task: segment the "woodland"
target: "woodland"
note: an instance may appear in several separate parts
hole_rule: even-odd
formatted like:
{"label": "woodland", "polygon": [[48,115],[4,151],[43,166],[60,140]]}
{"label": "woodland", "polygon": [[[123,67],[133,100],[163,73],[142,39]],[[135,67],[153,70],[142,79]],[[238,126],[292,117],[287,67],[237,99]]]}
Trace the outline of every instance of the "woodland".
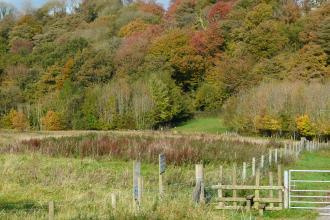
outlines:
{"label": "woodland", "polygon": [[52,0],[37,9],[26,4],[20,10],[0,0],[0,127],[6,129],[31,130],[76,130],[151,129],[170,128],[190,119],[199,112],[220,114],[229,129],[237,132],[266,135],[299,135],[309,137],[330,137],[330,2],[322,0],[173,0],[167,9],[152,1],[90,0]]}

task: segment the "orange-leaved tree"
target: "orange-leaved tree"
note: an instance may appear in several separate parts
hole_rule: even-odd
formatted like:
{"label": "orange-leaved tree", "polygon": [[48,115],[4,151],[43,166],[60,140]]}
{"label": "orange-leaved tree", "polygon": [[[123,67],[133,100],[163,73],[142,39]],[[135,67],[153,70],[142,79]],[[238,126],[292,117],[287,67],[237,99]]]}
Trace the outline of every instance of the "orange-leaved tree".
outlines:
{"label": "orange-leaved tree", "polygon": [[61,117],[59,113],[57,112],[52,111],[48,111],[46,115],[42,118],[42,125],[43,125],[45,130],[49,130],[54,131],[63,129],[63,126],[61,121]]}

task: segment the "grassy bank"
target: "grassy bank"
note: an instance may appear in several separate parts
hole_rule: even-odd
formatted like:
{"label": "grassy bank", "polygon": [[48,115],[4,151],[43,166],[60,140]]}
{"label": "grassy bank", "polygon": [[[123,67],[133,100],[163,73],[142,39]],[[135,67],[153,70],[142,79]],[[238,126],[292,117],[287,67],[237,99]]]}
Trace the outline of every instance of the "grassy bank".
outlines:
{"label": "grassy bank", "polygon": [[218,134],[227,131],[227,129],[223,122],[223,120],[219,117],[206,117],[204,118],[199,118],[193,119],[182,124],[173,129],[174,131],[183,132],[194,132],[203,133]]}

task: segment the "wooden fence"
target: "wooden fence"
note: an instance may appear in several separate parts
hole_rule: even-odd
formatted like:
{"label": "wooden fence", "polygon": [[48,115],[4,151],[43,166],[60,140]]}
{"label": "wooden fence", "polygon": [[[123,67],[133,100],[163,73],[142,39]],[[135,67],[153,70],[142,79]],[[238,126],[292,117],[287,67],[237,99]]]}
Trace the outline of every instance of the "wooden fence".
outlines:
{"label": "wooden fence", "polygon": [[[274,185],[273,173],[269,172],[269,185],[261,185],[260,180],[260,170],[258,169],[256,170],[255,179],[255,185],[237,185],[237,178],[236,165],[234,165],[233,170],[232,180],[233,180],[231,185],[222,185],[222,175],[220,175],[219,183],[217,185],[213,185],[212,188],[218,190],[218,199],[217,197],[218,204],[215,209],[230,209],[237,210],[239,209],[250,210],[251,208],[259,210],[260,214],[262,215],[264,210],[270,210],[274,211],[283,209],[283,191],[284,189],[282,181],[282,176],[281,165],[278,166],[277,179],[277,183],[278,184]],[[225,190],[231,191],[230,196],[226,196]],[[243,191],[246,193],[244,195],[238,196],[239,191]],[[262,193],[259,191],[268,191]],[[274,192],[277,192],[276,198]],[[245,195],[248,190],[249,194]]]}

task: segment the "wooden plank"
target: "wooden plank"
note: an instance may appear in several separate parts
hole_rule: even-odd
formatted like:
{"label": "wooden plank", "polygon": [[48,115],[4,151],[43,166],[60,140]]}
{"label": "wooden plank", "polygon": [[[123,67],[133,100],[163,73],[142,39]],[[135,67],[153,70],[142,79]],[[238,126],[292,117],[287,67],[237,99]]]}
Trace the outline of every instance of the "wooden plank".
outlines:
{"label": "wooden plank", "polygon": [[252,201],[257,201],[261,203],[282,203],[282,200],[280,200],[277,198],[258,198],[260,199],[255,199]]}
{"label": "wooden plank", "polygon": [[245,207],[243,206],[222,206],[224,207],[215,206],[215,209],[228,210],[232,210],[245,209]]}
{"label": "wooden plank", "polygon": [[[219,202],[244,202],[248,201],[248,199],[244,197],[235,197],[237,198],[229,197],[224,197],[222,198],[217,198],[216,201]],[[256,199],[253,199],[254,202],[257,202],[255,201],[262,203],[282,203],[282,200],[280,200],[277,198],[260,198]]]}
{"label": "wooden plank", "polygon": [[213,189],[218,189],[220,188],[224,190],[282,190],[285,188],[282,186],[271,186],[273,187],[268,186],[264,186],[248,185],[234,185],[236,186],[230,185],[214,185],[210,187]]}
{"label": "wooden plank", "polygon": [[217,198],[216,201],[223,202],[246,202],[247,200],[246,198],[242,197],[235,197],[237,198],[229,197],[224,197],[222,198]]}
{"label": "wooden plank", "polygon": [[283,210],[282,207],[275,207],[271,208],[266,206],[265,209],[267,211],[278,211]]}

